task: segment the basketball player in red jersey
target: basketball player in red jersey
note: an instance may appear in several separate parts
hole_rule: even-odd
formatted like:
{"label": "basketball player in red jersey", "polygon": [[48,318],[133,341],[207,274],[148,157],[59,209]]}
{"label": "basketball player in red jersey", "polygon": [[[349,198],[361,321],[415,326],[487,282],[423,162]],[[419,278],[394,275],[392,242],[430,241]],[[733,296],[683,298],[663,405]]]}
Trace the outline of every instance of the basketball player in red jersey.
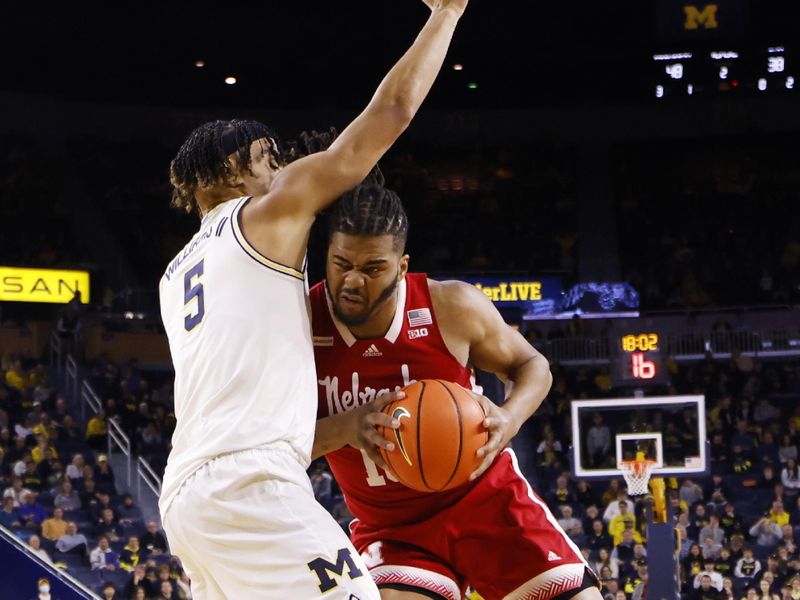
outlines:
{"label": "basketball player in red jersey", "polygon": [[[319,397],[318,419],[313,458],[325,454],[355,520],[351,525],[352,542],[364,559],[385,600],[431,598],[460,599],[468,584],[486,599],[601,600],[597,582],[580,553],[521,474],[508,443],[545,398],[552,381],[547,361],[516,331],[507,325],[485,294],[463,282],[429,280],[425,274],[408,272],[409,257],[404,254],[408,220],[397,195],[383,186],[377,169],[372,181],[363,183],[340,199],[330,215],[326,279],[311,290],[312,318]],[[420,493],[396,482],[377,453],[378,446],[393,451],[395,447],[376,432],[375,425],[397,427],[379,408],[398,396],[397,390],[415,380],[435,377],[471,387],[473,368],[493,372],[513,386],[502,407],[479,395],[486,412],[489,441],[478,453],[484,458],[468,484],[442,493]]]}

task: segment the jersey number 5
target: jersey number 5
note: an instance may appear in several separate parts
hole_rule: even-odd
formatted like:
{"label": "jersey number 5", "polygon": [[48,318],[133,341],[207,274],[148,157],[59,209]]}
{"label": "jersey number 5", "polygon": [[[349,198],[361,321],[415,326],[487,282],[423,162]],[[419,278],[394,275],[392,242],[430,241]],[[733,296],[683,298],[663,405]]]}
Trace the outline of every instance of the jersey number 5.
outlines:
{"label": "jersey number 5", "polygon": [[186,315],[184,319],[184,326],[186,331],[191,331],[200,324],[204,316],[204,291],[202,283],[199,281],[203,275],[204,263],[201,259],[197,264],[192,267],[184,276],[184,307],[188,306],[193,300],[197,301],[195,308],[196,310]]}

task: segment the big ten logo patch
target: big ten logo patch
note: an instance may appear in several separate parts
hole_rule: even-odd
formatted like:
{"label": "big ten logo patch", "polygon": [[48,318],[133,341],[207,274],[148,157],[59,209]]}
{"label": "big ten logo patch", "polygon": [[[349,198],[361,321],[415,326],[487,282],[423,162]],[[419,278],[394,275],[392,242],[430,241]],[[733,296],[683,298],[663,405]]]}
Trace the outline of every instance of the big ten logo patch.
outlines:
{"label": "big ten logo patch", "polygon": [[348,548],[342,548],[338,552],[335,564],[321,557],[319,557],[307,563],[310,570],[314,572],[318,579],[320,592],[324,593],[336,588],[339,584],[332,576],[337,576],[341,578],[345,577],[345,566],[347,569],[347,576],[351,579],[355,579],[363,576],[363,574],[354,561]]}
{"label": "big ten logo patch", "polygon": [[412,340],[425,337],[429,335],[429,332],[427,328],[423,327],[424,328],[412,329],[408,329],[408,336],[410,340]]}

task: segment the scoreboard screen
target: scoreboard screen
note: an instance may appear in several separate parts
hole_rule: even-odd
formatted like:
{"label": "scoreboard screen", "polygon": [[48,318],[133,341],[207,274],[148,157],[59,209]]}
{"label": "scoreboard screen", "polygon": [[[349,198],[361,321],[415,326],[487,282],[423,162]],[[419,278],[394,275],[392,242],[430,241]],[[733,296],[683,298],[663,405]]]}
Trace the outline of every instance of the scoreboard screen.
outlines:
{"label": "scoreboard screen", "polygon": [[653,95],[658,99],[688,98],[694,96],[726,93],[733,94],[786,94],[795,92],[798,85],[796,74],[797,61],[785,45],[774,45],[754,50],[726,49],[708,49],[655,53],[652,58],[654,71]]}

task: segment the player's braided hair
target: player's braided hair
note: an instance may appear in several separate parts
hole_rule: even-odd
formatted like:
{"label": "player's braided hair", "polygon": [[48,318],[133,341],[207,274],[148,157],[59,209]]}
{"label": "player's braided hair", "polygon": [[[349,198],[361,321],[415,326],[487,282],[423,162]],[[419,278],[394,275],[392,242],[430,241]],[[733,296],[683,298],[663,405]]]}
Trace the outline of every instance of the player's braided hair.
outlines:
{"label": "player's braided hair", "polygon": [[408,232],[408,217],[397,194],[384,186],[385,180],[377,164],[364,181],[341,196],[331,208],[329,216],[329,238],[336,232],[352,235],[378,236],[383,235],[392,235],[394,239],[394,249],[401,251],[405,248]]}
{"label": "player's braided hair", "polygon": [[327,148],[336,136],[336,130],[332,128],[325,132],[302,132],[299,142],[291,142],[284,147],[278,137],[272,129],[258,121],[233,119],[207,122],[191,132],[170,164],[169,174],[172,187],[172,206],[190,212],[200,209],[194,194],[199,187],[224,186],[233,186],[237,176],[229,159],[230,154],[236,153],[238,164],[250,170],[251,158],[250,147],[255,140],[266,139],[273,167],[283,166],[301,157]]}

